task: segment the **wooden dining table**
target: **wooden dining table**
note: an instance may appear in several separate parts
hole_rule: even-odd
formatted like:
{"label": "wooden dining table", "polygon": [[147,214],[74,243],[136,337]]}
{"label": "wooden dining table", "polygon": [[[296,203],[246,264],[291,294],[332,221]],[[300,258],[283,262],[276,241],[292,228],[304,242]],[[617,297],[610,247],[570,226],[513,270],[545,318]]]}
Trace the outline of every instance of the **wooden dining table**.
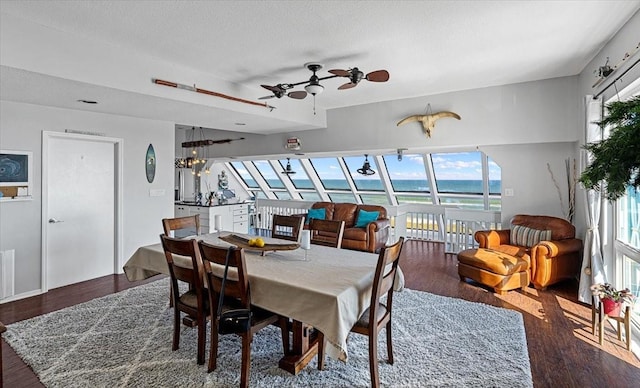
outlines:
{"label": "wooden dining table", "polygon": [[[292,319],[292,342],[279,363],[279,367],[295,375],[312,360],[318,351],[317,332],[322,332],[327,342],[325,347],[327,355],[346,362],[348,357],[346,340],[350,330],[364,311],[369,307],[373,277],[376,267],[378,254],[314,245],[306,252],[302,249],[262,252],[245,249],[245,257],[251,290],[252,304]],[[123,270],[130,281],[142,280],[156,275],[169,273],[161,243],[139,247],[125,265]],[[233,245],[219,238],[231,235],[227,232],[194,236],[194,238],[217,245],[226,246]],[[290,241],[262,237],[267,244],[290,244]],[[403,288],[403,274],[399,270],[395,285],[396,291]],[[190,265],[190,259],[184,258],[183,265]],[[251,236],[237,235],[246,238]]]}

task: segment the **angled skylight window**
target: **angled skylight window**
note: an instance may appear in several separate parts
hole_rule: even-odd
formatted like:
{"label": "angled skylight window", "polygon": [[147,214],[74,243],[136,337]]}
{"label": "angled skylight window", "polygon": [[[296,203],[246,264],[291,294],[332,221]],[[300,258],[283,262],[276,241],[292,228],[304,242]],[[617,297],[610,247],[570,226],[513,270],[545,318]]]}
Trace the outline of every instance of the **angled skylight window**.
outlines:
{"label": "angled skylight window", "polygon": [[297,189],[315,189],[311,181],[300,163],[299,159],[292,159],[288,160],[286,159],[282,159],[278,161],[282,167],[283,172],[286,168],[288,162],[291,166],[291,170],[296,173],[288,175],[294,185]]}
{"label": "angled skylight window", "polygon": [[351,192],[347,192],[349,193],[330,193],[328,194],[332,202],[339,203],[356,203],[356,199],[353,193]]}
{"label": "angled skylight window", "polygon": [[244,166],[242,162],[237,161],[233,161],[229,163],[244,182],[247,187],[252,188],[259,188],[259,186],[255,180],[253,179],[251,175]]}
{"label": "angled skylight window", "polygon": [[[313,166],[325,189],[330,190],[351,190],[338,161],[336,158],[313,158],[309,160]],[[354,197],[352,193],[350,197]]]}
{"label": "angled skylight window", "polygon": [[419,154],[415,154],[403,155],[402,160],[399,162],[397,154],[385,155],[383,157],[391,182],[394,192],[429,193],[430,189],[425,168],[423,156]]}
{"label": "angled skylight window", "polygon": [[279,173],[276,173],[269,162],[265,160],[261,160],[253,162],[257,170],[258,170],[269,186],[271,188],[286,188],[282,182]]}

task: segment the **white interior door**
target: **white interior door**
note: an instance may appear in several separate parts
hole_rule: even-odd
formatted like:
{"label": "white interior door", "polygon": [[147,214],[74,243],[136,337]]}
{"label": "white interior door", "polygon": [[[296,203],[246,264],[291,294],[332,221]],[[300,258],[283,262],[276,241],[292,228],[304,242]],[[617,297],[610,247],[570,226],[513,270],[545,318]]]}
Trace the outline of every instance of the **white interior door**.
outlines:
{"label": "white interior door", "polygon": [[116,252],[115,235],[116,208],[115,204],[116,170],[116,149],[113,143],[73,136],[53,136],[48,138],[44,174],[46,174],[46,203],[44,215],[46,243],[46,288],[50,289],[87,280],[114,273],[114,261]]}

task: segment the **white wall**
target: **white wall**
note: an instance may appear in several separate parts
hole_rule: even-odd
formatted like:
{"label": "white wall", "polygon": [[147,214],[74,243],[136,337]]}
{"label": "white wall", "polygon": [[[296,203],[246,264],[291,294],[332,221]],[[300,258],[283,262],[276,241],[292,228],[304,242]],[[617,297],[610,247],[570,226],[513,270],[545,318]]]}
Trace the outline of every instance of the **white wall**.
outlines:
{"label": "white wall", "polygon": [[[41,155],[42,144],[41,135],[42,130],[63,132],[68,129],[103,133],[107,136],[123,139],[124,158],[123,249],[125,262],[139,246],[157,242],[162,229],[160,219],[173,215],[173,197],[174,123],[62,109],[4,101],[0,101],[0,148],[30,151],[34,154],[33,200],[22,202],[0,202],[0,250],[15,249],[15,291],[17,295],[40,289],[41,269]],[[157,156],[157,168],[155,180],[151,184],[147,182],[144,163],[147,146],[152,143]],[[149,189],[165,189],[165,195],[160,197],[149,197]]]}

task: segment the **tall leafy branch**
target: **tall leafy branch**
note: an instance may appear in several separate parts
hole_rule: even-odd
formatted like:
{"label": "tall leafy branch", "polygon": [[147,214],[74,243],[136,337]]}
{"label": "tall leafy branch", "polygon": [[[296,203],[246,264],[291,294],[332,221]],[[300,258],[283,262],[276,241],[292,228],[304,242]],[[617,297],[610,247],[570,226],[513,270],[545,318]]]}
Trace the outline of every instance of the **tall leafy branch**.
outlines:
{"label": "tall leafy branch", "polygon": [[603,182],[607,200],[616,200],[625,194],[628,187],[631,186],[640,191],[640,96],[636,96],[630,100],[613,102],[607,105],[607,116],[601,121],[596,123],[602,128],[610,128],[610,137],[601,141],[587,144],[584,148],[592,153],[593,160],[580,176],[580,181],[586,188],[599,190]]}

